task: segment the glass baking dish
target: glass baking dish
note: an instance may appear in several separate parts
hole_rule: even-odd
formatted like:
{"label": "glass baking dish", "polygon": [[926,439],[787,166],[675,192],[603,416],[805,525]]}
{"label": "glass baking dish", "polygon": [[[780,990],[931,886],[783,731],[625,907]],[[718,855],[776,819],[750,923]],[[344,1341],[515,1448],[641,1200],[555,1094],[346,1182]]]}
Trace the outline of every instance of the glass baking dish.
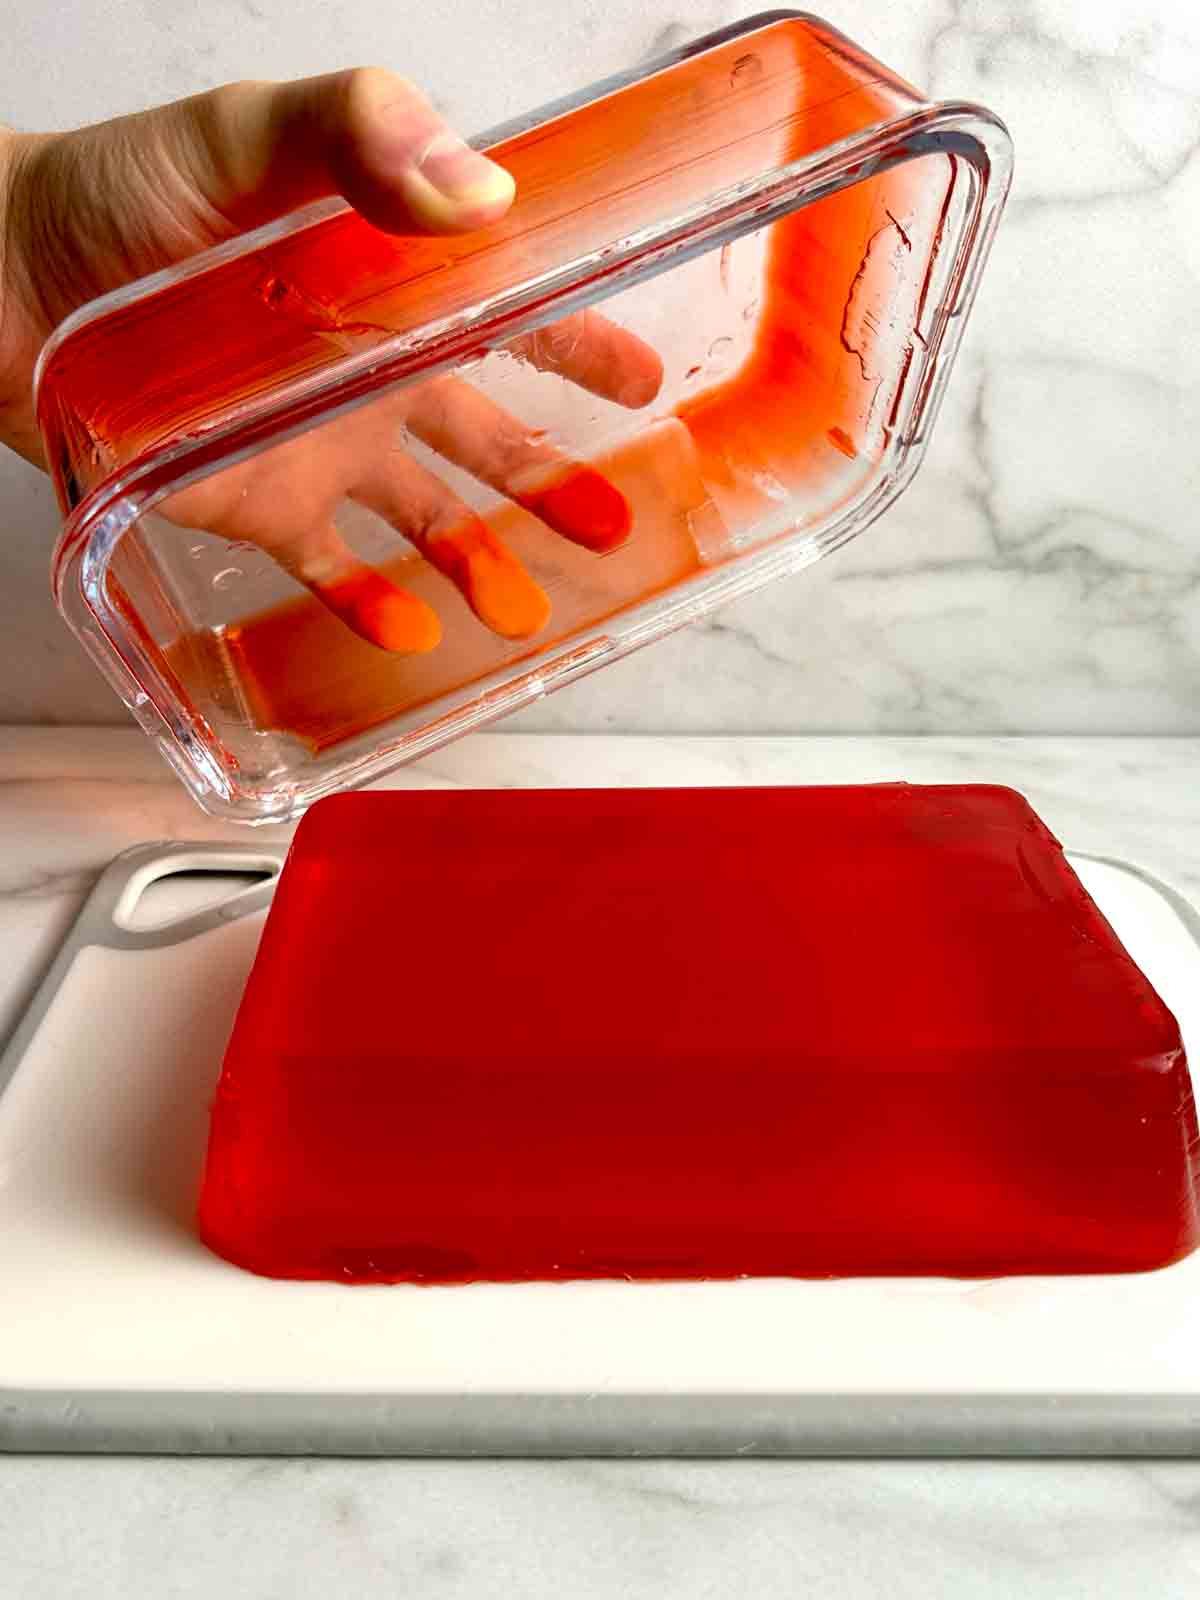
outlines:
{"label": "glass baking dish", "polygon": [[52,577],[61,614],[204,809],[249,822],[275,822],[489,722],[826,554],[866,527],[902,490],[919,464],[1009,185],[1012,147],[1002,124],[979,106],[930,102],[828,25],[807,15],[773,11],[721,31],[475,140],[515,175],[518,199],[504,221],[468,236],[400,239],[378,232],[340,201],[322,202],[83,307],[46,344],[37,375],[38,417],[65,520]]}

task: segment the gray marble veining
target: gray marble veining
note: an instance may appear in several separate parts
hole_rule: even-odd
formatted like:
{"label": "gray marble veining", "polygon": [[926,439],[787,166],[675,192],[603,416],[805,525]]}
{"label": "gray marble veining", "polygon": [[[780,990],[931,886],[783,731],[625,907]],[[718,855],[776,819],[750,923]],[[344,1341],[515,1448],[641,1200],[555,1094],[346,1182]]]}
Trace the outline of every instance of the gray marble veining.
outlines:
{"label": "gray marble veining", "polygon": [[[7,1566],[15,1592],[63,1600],[152,1595],[177,1600],[351,1594],[364,1600],[401,1595],[438,1600],[512,1593],[526,1600],[579,1600],[826,1596],[833,1600],[923,1600],[941,1594],[961,1600],[1191,1600],[1200,1577],[1200,1469],[1180,1464],[651,1463],[151,1462],[36,1459],[1,1463],[0,1540],[17,1558]],[[75,1538],[64,1538],[61,1518],[70,1506]]]}

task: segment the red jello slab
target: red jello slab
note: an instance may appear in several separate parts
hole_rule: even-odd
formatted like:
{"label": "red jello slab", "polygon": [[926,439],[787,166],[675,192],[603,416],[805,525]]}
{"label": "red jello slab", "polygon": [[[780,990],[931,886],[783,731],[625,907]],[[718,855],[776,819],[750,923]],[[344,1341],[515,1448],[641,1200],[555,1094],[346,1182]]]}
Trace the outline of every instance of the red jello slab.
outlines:
{"label": "red jello slab", "polygon": [[317,805],[303,821],[282,877],[226,1057],[215,1105],[201,1205],[201,1233],[214,1250],[262,1274],[361,1281],[446,1282],[584,1277],[695,1278],[741,1275],[978,1274],[1138,1270],[1174,1261],[1197,1243],[1197,1121],[1179,1027],[1071,871],[1057,842],[1019,794],[1000,787],[444,792],[341,795]]}

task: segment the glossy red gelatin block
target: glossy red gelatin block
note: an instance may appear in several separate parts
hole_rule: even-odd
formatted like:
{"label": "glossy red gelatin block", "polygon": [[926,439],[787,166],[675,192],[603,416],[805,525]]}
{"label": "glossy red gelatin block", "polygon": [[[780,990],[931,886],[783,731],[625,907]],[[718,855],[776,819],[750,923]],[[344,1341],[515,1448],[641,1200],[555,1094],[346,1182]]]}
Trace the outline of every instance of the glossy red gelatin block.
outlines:
{"label": "glossy red gelatin block", "polygon": [[996,787],[864,788],[354,794],[323,801],[304,819],[282,878],[233,1035],[215,1104],[201,1209],[202,1235],[218,1253],[266,1275],[363,1281],[862,1274],[984,1274],[1132,1270],[1168,1263],[1197,1243],[1197,1125],[1179,1027],[1074,876],[1057,842],[1017,793]]}

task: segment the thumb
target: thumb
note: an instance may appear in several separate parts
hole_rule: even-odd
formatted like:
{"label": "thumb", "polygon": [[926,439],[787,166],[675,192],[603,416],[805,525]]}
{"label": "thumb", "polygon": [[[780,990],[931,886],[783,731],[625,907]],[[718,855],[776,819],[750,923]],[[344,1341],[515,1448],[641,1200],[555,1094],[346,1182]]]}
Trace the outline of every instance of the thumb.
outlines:
{"label": "thumb", "polygon": [[289,83],[238,82],[179,103],[155,114],[169,119],[165,132],[179,163],[204,199],[238,228],[253,227],[317,198],[339,192],[372,224],[392,233],[447,233],[474,229],[499,219],[512,203],[515,185],[508,172],[466,144],[407,80],[381,68],[361,68]]}

